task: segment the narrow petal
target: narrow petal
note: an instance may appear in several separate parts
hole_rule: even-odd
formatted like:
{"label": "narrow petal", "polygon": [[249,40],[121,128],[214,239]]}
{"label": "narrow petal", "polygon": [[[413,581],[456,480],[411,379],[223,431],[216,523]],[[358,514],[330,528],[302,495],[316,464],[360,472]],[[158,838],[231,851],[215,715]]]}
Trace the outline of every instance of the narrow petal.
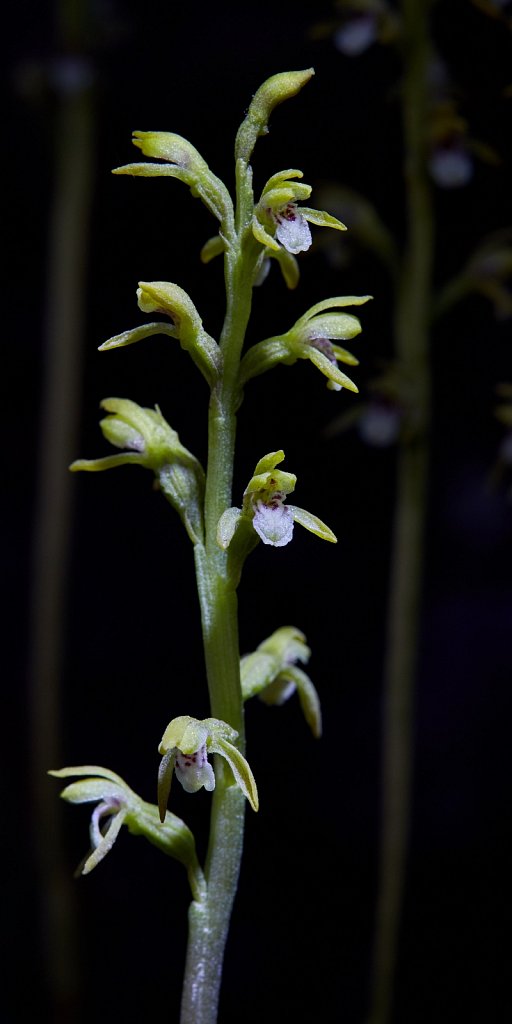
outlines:
{"label": "narrow petal", "polygon": [[335,356],[337,360],[342,362],[348,365],[355,366],[359,365],[359,360],[351,353],[347,350],[333,343],[332,348]]}
{"label": "narrow petal", "polygon": [[256,783],[253,774],[249,765],[245,758],[235,746],[222,737],[216,737],[211,743],[209,748],[212,752],[220,754],[227,760],[237,784],[248,800],[254,811],[258,811],[259,803]]}
{"label": "narrow petal", "polygon": [[121,809],[118,813],[113,816],[110,825],[98,846],[86,860],[81,872],[84,875],[88,874],[106,856],[111,849],[118,835],[126,817],[127,812],[126,809]]}
{"label": "narrow petal", "polygon": [[252,229],[254,237],[264,246],[273,250],[279,250],[279,245],[275,240],[265,229],[256,216],[253,216],[252,223]]}
{"label": "narrow petal", "polygon": [[121,334],[111,337],[98,347],[98,351],[106,351],[112,349],[128,346],[153,335],[164,334],[176,338],[178,337],[177,329],[172,325],[162,322],[153,322],[143,326],[122,332]]}
{"label": "narrow petal", "polygon": [[309,346],[307,357],[326,376],[335,384],[346,388],[354,393],[358,393],[358,388],[351,379],[340,370],[338,366],[332,363],[326,356],[313,346]]}
{"label": "narrow petal", "polygon": [[193,182],[193,180],[191,172],[179,166],[172,164],[135,162],[112,169],[112,174],[119,175],[148,176],[146,177],[166,176],[176,178],[183,181],[190,186]]}
{"label": "narrow petal", "polygon": [[347,230],[346,225],[333,216],[323,211],[319,211],[309,208],[301,207],[301,211],[305,219],[311,223],[323,227],[328,227],[343,231]]}
{"label": "narrow petal", "polygon": [[49,770],[47,773],[54,777],[61,778],[84,776],[96,776],[113,781],[124,787],[126,786],[123,779],[118,775],[112,771],[96,765],[81,765],[55,770]]}
{"label": "narrow petal", "polygon": [[364,304],[372,299],[372,295],[364,295],[362,296],[337,296],[323,300],[310,308],[307,311],[297,322],[295,326],[297,327],[308,321],[313,317],[322,312],[329,309],[342,308],[348,306]]}
{"label": "narrow petal", "polygon": [[97,805],[92,814],[90,826],[90,836],[93,849],[97,848],[104,839],[104,835],[101,831],[100,826],[100,820],[104,817],[108,816],[112,817],[120,808],[110,801],[104,801]]}
{"label": "narrow petal", "polygon": [[175,758],[176,752],[174,747],[165,753],[160,764],[158,774],[158,804],[160,819],[163,824],[164,821],[170,793],[175,762]]}
{"label": "narrow petal", "polygon": [[322,723],[320,702],[317,691],[308,675],[301,669],[297,666],[290,666],[284,670],[280,678],[288,678],[296,687],[304,716],[315,738],[320,738],[322,731]]}
{"label": "narrow petal", "polygon": [[337,538],[327,525],[314,515],[303,509],[289,504],[287,507],[293,515],[293,519],[309,531],[313,533],[322,539],[333,543],[337,543]]}
{"label": "narrow petal", "polygon": [[71,464],[69,468],[71,472],[85,471],[92,472],[99,472],[125,465],[132,464],[146,466],[147,462],[147,456],[133,452],[127,452],[122,454],[113,455],[91,460],[83,459],[76,460]]}

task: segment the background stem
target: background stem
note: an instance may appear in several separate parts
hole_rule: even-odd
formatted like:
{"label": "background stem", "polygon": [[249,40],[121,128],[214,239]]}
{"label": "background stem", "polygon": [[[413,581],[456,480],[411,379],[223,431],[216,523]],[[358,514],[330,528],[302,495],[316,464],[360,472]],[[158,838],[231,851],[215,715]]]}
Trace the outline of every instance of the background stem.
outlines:
{"label": "background stem", "polygon": [[85,282],[93,160],[93,110],[91,89],[87,88],[61,94],[57,113],[54,198],[50,219],[46,321],[45,326],[46,362],[39,436],[39,475],[33,555],[33,583],[31,609],[31,660],[29,668],[31,736],[30,740],[34,823],[33,843],[41,892],[46,895],[41,908],[40,925],[47,964],[45,973],[54,1022],[79,1020],[79,960],[75,918],[75,888],[62,852],[62,803],[56,800],[47,778],[47,770],[61,762],[61,678],[71,505],[71,483],[68,466],[76,446],[77,424],[79,416],[83,326],[85,322]]}
{"label": "background stem", "polygon": [[414,688],[421,598],[428,461],[428,424],[430,413],[429,321],[433,240],[431,198],[425,167],[426,80],[429,56],[428,3],[403,0],[404,55],[403,110],[407,220],[408,231],[395,314],[395,343],[398,366],[410,391],[410,421],[398,456],[396,504],[393,538],[384,680],[382,755],[382,822],[379,889],[376,923],[370,1024],[385,1024],[390,1020],[409,836],[413,749]]}

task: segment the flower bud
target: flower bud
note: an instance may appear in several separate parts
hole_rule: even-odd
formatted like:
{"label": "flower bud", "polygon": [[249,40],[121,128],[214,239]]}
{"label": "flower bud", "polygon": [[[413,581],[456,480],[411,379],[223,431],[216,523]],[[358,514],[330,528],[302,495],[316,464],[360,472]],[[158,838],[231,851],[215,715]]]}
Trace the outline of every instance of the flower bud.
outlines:
{"label": "flower bud", "polygon": [[258,137],[268,132],[268,122],[273,109],[282,102],[295,96],[310,79],[314,74],[314,69],[310,68],[303,71],[279,73],[267,79],[257,91],[252,100],[245,119],[240,126],[237,136],[235,147],[235,158],[248,163]]}

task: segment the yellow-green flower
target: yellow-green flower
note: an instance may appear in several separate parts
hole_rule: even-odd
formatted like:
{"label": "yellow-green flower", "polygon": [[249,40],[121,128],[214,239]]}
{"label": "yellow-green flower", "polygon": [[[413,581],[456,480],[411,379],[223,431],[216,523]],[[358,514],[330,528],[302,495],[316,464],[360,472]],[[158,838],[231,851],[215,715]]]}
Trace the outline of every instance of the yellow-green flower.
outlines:
{"label": "yellow-green flower", "polygon": [[96,803],[90,821],[90,838],[92,850],[80,865],[78,873],[85,875],[91,872],[111,850],[124,823],[132,834],[144,836],[165,853],[182,862],[187,870],[194,898],[199,899],[204,889],[204,880],[197,859],[193,834],[181,819],[168,811],[160,821],[157,806],[144,802],[114,771],[93,765],[82,765],[50,771],[50,775],[60,778],[76,777],[80,780],[67,785],[61,793],[62,798],[73,804]]}
{"label": "yellow-green flower", "polygon": [[284,503],[287,495],[295,490],[296,476],[276,469],[277,465],[284,460],[284,452],[280,450],[268,454],[259,461],[244,493],[242,508],[233,507],[226,510],[220,518],[217,530],[217,541],[224,550],[228,548],[236,531],[251,527],[265,544],[280,547],[291,542],[295,522],[325,540],[336,543],[336,537],[329,528],[318,517],[299,507]]}
{"label": "yellow-green flower", "polygon": [[294,627],[281,627],[259,645],[256,651],[241,658],[241,684],[244,701],[256,695],[268,705],[282,705],[296,690],[306,720],[316,738],[321,735],[321,716],[320,703],[317,692],[310,678],[297,662],[304,664],[308,662],[311,652],[306,643],[304,634]]}
{"label": "yellow-green flower", "polygon": [[279,250],[280,246],[293,255],[308,250],[312,243],[309,223],[345,231],[345,225],[325,212],[298,206],[298,202],[310,197],[312,187],[292,179],[302,178],[302,171],[294,169],[287,169],[271,177],[264,187],[261,197],[255,208],[252,223],[252,230],[255,238],[271,251]]}
{"label": "yellow-green flower", "polygon": [[327,299],[311,307],[287,332],[267,339],[252,346],[242,359],[240,369],[240,381],[243,386],[249,379],[262,373],[279,363],[291,365],[299,359],[309,359],[327,378],[327,388],[338,391],[344,388],[357,393],[358,387],[338,366],[339,362],[352,366],[358,365],[358,359],[351,353],[336,342],[356,337],[361,331],[361,323],[355,315],[338,311],[347,306],[364,304],[372,297],[368,295],[360,296],[340,296]]}
{"label": "yellow-green flower", "polygon": [[204,787],[208,791],[215,789],[215,775],[208,758],[209,753],[221,754],[229,764],[236,784],[246,796],[254,810],[258,810],[258,796],[256,784],[249,764],[235,745],[238,733],[223,721],[211,718],[200,721],[189,716],[179,716],[171,721],[165,731],[158,749],[162,757],[158,779],[158,803],[161,819],[164,820],[174,771],[186,792],[193,793]]}

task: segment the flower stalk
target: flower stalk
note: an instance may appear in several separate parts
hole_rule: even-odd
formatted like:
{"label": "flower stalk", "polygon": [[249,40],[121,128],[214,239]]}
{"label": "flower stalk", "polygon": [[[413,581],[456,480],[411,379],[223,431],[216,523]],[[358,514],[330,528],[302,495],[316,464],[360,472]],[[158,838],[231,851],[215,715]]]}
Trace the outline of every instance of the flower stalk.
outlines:
{"label": "flower stalk", "polygon": [[[238,375],[240,356],[251,311],[253,267],[247,265],[241,254],[228,251],[224,257],[227,305],[224,326],[219,345],[223,357],[224,373],[211,395],[208,424],[208,460],[205,491],[205,542],[195,546],[195,563],[211,715],[228,723],[238,734],[238,746],[243,755],[245,747],[244,717],[240,678],[237,595],[228,574],[228,554],[217,544],[217,526],[222,513],[231,503],[238,397]],[[234,785],[220,758],[216,755],[215,773],[216,785],[213,793],[209,841],[205,869],[208,898],[202,906],[192,903],[189,912],[189,933],[181,1007],[181,1024],[212,1024],[216,1021],[225,947],[231,914],[238,883],[243,843],[245,800],[243,793]],[[243,180],[244,194],[238,198],[247,204],[248,182]]]}

